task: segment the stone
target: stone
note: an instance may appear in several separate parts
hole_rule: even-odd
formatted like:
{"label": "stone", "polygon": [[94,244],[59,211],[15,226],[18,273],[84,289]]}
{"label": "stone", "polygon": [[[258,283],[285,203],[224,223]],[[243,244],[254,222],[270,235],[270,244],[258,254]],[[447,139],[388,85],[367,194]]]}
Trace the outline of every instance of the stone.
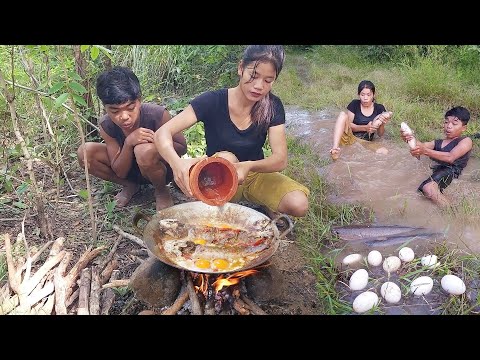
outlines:
{"label": "stone", "polygon": [[176,299],[181,288],[181,270],[165,264],[154,257],[151,257],[145,261],[135,270],[130,279],[130,286],[139,300],[143,301],[153,307],[159,307],[170,306]]}
{"label": "stone", "polygon": [[284,284],[284,280],[282,275],[279,270],[274,267],[267,267],[262,269],[257,273],[249,276],[244,279],[248,297],[256,302],[265,302],[274,300],[280,297],[283,292]]}

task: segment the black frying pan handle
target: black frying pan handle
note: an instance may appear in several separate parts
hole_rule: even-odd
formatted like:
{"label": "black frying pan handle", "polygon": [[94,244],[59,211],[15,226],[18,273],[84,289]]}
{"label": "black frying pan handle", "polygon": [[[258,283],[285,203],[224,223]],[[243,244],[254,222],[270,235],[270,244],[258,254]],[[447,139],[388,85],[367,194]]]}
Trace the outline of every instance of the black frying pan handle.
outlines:
{"label": "black frying pan handle", "polygon": [[144,220],[148,223],[151,219],[151,216],[149,216],[141,212],[139,212],[134,216],[133,221],[133,227],[137,233],[138,235],[143,236],[143,232],[144,228],[142,229],[139,228],[138,225],[139,220],[143,219]]}
{"label": "black frying pan handle", "polygon": [[284,214],[281,214],[275,218],[270,222],[276,225],[277,221],[282,221],[285,225],[287,228],[279,235],[279,239],[281,239],[285,237],[285,236],[293,230],[294,225],[292,221],[288,215]]}

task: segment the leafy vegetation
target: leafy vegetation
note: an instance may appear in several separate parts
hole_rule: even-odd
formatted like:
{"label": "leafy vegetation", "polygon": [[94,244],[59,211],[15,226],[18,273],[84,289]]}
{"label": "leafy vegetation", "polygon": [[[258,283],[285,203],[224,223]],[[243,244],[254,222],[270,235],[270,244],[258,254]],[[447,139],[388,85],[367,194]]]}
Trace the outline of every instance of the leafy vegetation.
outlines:
{"label": "leafy vegetation", "polygon": [[[99,73],[109,66],[122,65],[131,67],[140,79],[144,100],[164,104],[173,115],[182,110],[193,97],[206,90],[236,85],[236,69],[242,46],[212,45],[163,45],[159,46],[89,45],[73,46],[33,45],[29,46],[0,46],[0,69],[14,98],[19,128],[35,165],[43,168],[44,178],[51,177],[57,186],[69,181],[67,174],[76,166],[76,150],[81,142],[81,133],[75,120],[77,114],[86,138],[99,140],[96,133],[97,121],[104,111],[95,95],[95,80]],[[295,105],[311,110],[344,108],[355,94],[359,80],[370,79],[377,85],[377,100],[395,113],[393,123],[407,121],[422,141],[429,140],[438,134],[444,112],[453,105],[465,105],[473,115],[466,134],[472,135],[479,132],[480,98],[480,47],[475,45],[417,45],[309,46],[289,45],[285,67],[274,87],[274,92],[281,97],[285,105]],[[317,275],[319,296],[322,301],[322,312],[326,314],[350,313],[350,308],[340,297],[335,286],[341,275],[335,267],[335,259],[339,252],[333,239],[329,236],[331,226],[372,219],[371,211],[360,204],[349,205],[331,204],[327,199],[330,187],[315,170],[323,165],[309,149],[289,138],[289,167],[285,172],[311,188],[311,207],[306,217],[297,220],[296,235],[310,261],[312,271]],[[34,207],[30,180],[25,172],[24,156],[13,128],[10,110],[2,91],[0,105],[0,211],[20,218],[26,210]],[[469,279],[479,276],[478,256],[445,252],[444,271],[461,268]],[[200,123],[185,131],[189,156],[199,156],[205,151],[204,128]],[[113,184],[104,183],[101,226],[109,229],[111,223],[117,219],[112,204]],[[464,314],[474,311],[463,299],[451,298],[442,311],[447,314]],[[465,199],[465,214],[478,214],[478,207]],[[87,202],[88,190],[75,190],[71,187],[73,193]],[[6,271],[4,259],[0,254],[0,281],[4,280]],[[392,127],[387,128],[387,135],[398,139]],[[44,188],[40,182],[42,192],[56,190]],[[267,144],[265,150],[267,154],[270,150]],[[478,139],[474,148],[478,151]]]}

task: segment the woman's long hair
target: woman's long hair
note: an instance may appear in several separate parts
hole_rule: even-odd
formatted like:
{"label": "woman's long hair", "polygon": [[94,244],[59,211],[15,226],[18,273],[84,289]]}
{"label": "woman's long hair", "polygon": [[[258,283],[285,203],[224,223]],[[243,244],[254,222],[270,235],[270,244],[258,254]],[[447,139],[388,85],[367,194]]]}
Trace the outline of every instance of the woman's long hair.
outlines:
{"label": "woman's long hair", "polygon": [[[251,80],[252,81],[255,76],[257,67],[259,63],[270,63],[273,65],[276,72],[276,79],[277,79],[283,67],[285,56],[284,47],[281,45],[249,45],[245,50],[242,59],[242,65],[244,69],[250,64],[254,62],[254,67]],[[265,97],[254,104],[250,113],[252,122],[256,128],[260,131],[267,129],[270,121],[274,115],[274,106],[269,92]]]}

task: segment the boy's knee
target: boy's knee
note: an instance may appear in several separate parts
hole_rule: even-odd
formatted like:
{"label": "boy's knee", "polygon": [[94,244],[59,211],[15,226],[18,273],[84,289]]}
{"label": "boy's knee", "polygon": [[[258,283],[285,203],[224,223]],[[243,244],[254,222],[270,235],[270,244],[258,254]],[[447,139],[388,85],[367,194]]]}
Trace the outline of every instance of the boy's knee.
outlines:
{"label": "boy's knee", "polygon": [[87,144],[83,144],[79,146],[77,150],[77,159],[80,166],[84,166],[84,160],[83,156],[84,154],[84,150],[83,152],[84,147],[88,150]]}
{"label": "boy's knee", "polygon": [[429,198],[433,197],[438,191],[439,193],[439,188],[437,183],[433,181],[429,181],[431,182],[426,183],[421,189],[424,195]]}
{"label": "boy's knee", "polygon": [[136,146],[135,145],[134,150],[135,157],[137,164],[141,167],[150,167],[160,162],[160,156],[158,152],[153,144],[140,144]]}

